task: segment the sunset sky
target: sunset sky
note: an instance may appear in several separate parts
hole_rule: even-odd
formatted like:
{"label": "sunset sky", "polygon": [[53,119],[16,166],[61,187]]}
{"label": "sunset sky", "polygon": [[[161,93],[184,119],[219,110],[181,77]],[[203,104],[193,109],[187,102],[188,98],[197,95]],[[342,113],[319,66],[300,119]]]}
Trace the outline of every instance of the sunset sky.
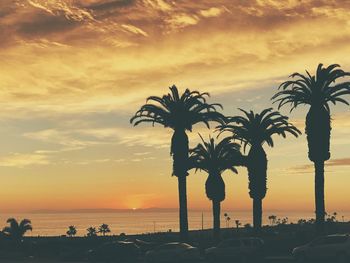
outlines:
{"label": "sunset sky", "polygon": [[[214,1],[126,0],[0,0],[0,7],[0,176],[1,180],[0,211],[24,211],[46,209],[178,207],[177,179],[171,176],[170,140],[171,130],[143,125],[134,128],[129,123],[130,118],[149,95],[161,95],[168,92],[168,87],[175,84],[182,90],[186,88],[211,93],[210,102],[223,103],[225,115],[238,114],[238,107],[258,111],[271,106],[270,99],[280,83],[295,71],[302,72],[307,69],[313,73],[320,61],[325,64],[338,63],[345,71],[350,71],[350,2],[338,0],[221,0]],[[314,211],[313,168],[307,157],[306,138],[304,134],[299,138],[276,139],[274,149],[266,148],[269,161],[267,196],[264,201],[265,210]],[[344,212],[349,210],[350,190],[350,108],[339,105],[332,108],[332,125],[331,158],[326,168],[326,211]],[[226,199],[223,203],[223,210],[251,210],[246,169],[239,169],[238,176],[228,172],[223,175],[226,183]],[[188,178],[188,204],[191,209],[210,209],[211,205],[204,192],[205,173],[192,172]],[[307,107],[302,107],[290,115],[291,121],[303,131]],[[190,145],[195,146],[198,142],[198,131],[206,138],[211,132],[199,124],[190,135]]]}

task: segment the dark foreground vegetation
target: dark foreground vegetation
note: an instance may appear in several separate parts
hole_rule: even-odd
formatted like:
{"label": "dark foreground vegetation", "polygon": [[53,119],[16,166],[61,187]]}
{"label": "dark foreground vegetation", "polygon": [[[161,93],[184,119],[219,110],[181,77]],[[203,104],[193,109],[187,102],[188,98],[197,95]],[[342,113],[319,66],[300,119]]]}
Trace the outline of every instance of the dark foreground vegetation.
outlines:
{"label": "dark foreground vegetation", "polygon": [[[122,234],[117,236],[113,235],[86,237],[70,237],[66,236],[56,237],[24,237],[19,240],[3,236],[0,239],[0,262],[11,262],[11,260],[41,262],[47,262],[56,261],[63,262],[67,261],[80,262],[87,262],[89,255],[88,251],[95,250],[102,246],[115,241],[122,241],[133,242],[138,248],[139,255],[135,255],[135,258],[131,258],[129,262],[143,262],[145,253],[150,250],[162,244],[179,240],[179,233],[163,232],[165,233],[157,233],[134,235],[128,235]],[[293,248],[304,244],[312,240],[317,236],[312,222],[308,222],[304,220],[300,220],[298,224],[289,224],[283,223],[273,226],[264,226],[259,236],[265,243],[264,250],[267,258],[278,258],[282,257],[291,260],[291,252]],[[199,248],[202,255],[205,249],[216,245],[220,241],[215,241],[212,237],[212,230],[189,231],[189,244]],[[221,240],[232,238],[252,237],[256,236],[253,229],[248,226],[238,228],[224,228],[221,232]],[[326,224],[326,234],[343,233],[350,233],[350,222],[330,222]],[[128,262],[128,260],[123,259],[121,260],[114,260],[111,262]],[[98,255],[102,260],[104,255]],[[97,262],[100,258],[94,258]],[[266,262],[278,262],[270,260]]]}

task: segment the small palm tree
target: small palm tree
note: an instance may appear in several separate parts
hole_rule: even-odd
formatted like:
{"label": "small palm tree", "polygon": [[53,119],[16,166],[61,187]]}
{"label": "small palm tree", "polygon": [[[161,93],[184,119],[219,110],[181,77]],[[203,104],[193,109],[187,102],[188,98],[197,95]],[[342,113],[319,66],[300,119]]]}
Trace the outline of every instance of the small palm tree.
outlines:
{"label": "small palm tree", "polygon": [[108,225],[106,224],[101,224],[103,225],[99,226],[99,231],[97,232],[102,233],[103,236],[107,235],[106,234],[111,232],[111,231]]}
{"label": "small palm tree", "polygon": [[190,168],[198,169],[206,172],[208,175],[205,185],[205,189],[208,199],[212,201],[213,217],[213,223],[214,237],[219,240],[220,236],[220,217],[221,203],[225,198],[225,184],[221,176],[224,171],[229,170],[235,173],[237,173],[235,166],[242,164],[242,157],[240,151],[240,145],[236,143],[232,142],[230,138],[226,138],[220,141],[216,144],[213,138],[210,138],[209,142],[205,142],[201,136],[202,142],[194,148],[190,150]]}
{"label": "small palm tree", "polygon": [[275,225],[277,217],[276,215],[271,215],[267,218],[270,220],[270,224],[271,226]]}
{"label": "small palm tree", "polygon": [[22,238],[25,234],[28,231],[32,231],[33,227],[32,229],[31,221],[28,219],[23,219],[19,224],[18,221],[14,218],[9,218],[6,222],[10,225],[3,228],[3,232],[7,235],[14,239],[18,240]]}
{"label": "small palm tree", "polygon": [[77,230],[75,226],[72,225],[68,227],[68,231],[65,233],[70,237],[72,237],[76,235],[77,234]]}
{"label": "small palm tree", "polygon": [[87,236],[90,237],[96,237],[97,235],[97,231],[95,227],[89,227],[87,230]]}
{"label": "small palm tree", "polygon": [[177,177],[178,181],[179,197],[180,235],[181,239],[186,240],[188,236],[187,196],[186,189],[186,178],[188,174],[188,159],[189,145],[188,138],[186,131],[192,131],[193,125],[203,122],[209,129],[209,121],[223,122],[224,116],[217,111],[217,106],[222,108],[220,104],[211,104],[207,103],[206,98],[210,95],[207,93],[201,93],[197,91],[191,91],[187,88],[181,96],[176,86],[171,86],[170,93],[161,97],[152,96],[147,99],[148,103],[142,106],[130,120],[135,126],[141,123],[159,124],[167,128],[171,128],[174,132],[171,141],[171,154],[173,158],[173,170],[172,174]]}
{"label": "small palm tree", "polygon": [[235,220],[236,227],[237,231],[241,225],[242,225],[240,221],[241,220]]}
{"label": "small palm tree", "polygon": [[278,108],[290,104],[291,112],[300,105],[306,105],[310,106],[309,110],[306,116],[305,127],[309,151],[308,154],[309,159],[314,163],[315,173],[315,189],[316,223],[317,231],[323,232],[326,211],[324,197],[324,162],[330,159],[330,142],[331,124],[330,103],[336,104],[337,102],[350,105],[342,96],[350,94],[350,82],[335,83],[338,79],[346,76],[350,76],[350,72],[345,72],[339,68],[339,65],[333,64],[327,67],[323,67],[323,64],[319,64],[316,71],[316,75],[313,76],[306,70],[307,75],[303,75],[299,73],[295,73],[289,76],[296,79],[283,82],[279,87],[279,91],[271,98],[275,102],[279,103]]}
{"label": "small palm tree", "polygon": [[227,213],[224,213],[224,216],[226,224],[226,228],[230,227],[229,226],[229,222],[231,219]]}
{"label": "small palm tree", "polygon": [[244,114],[243,116],[237,116],[228,118],[227,124],[219,126],[218,129],[222,132],[229,131],[232,135],[232,139],[242,141],[244,152],[249,145],[250,147],[246,163],[248,171],[250,196],[253,200],[253,222],[255,231],[259,231],[261,229],[262,221],[262,201],[266,194],[267,168],[267,159],[263,144],[267,143],[268,146],[273,147],[274,143],[272,137],[275,134],[283,136],[285,138],[287,133],[290,133],[296,137],[300,134],[300,131],[293,125],[288,122],[288,117],[282,115],[278,112],[272,111],[273,108],[265,109],[260,113],[248,112],[244,110],[240,109]]}

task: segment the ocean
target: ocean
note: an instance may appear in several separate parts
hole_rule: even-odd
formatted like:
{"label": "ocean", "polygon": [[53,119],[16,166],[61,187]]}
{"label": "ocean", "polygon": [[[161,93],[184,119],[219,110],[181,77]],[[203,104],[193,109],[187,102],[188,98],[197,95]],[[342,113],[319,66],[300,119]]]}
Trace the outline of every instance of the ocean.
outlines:
{"label": "ocean", "polygon": [[[32,213],[10,214],[0,214],[0,228],[4,227],[8,218],[13,217],[19,220],[26,218],[32,220],[33,231],[28,233],[29,236],[56,236],[65,235],[69,225],[75,225],[77,229],[77,236],[82,236],[86,235],[86,229],[91,226],[96,227],[104,223],[109,225],[112,234],[119,235],[120,233],[133,234],[160,232],[165,232],[170,230],[174,232],[179,230],[178,223],[178,213],[174,211],[172,212],[147,212],[129,211],[127,212],[113,212],[103,213],[99,212],[69,213]],[[235,227],[235,220],[239,220],[242,225],[252,222],[252,216],[251,212],[244,212],[223,211],[221,217],[221,227]],[[297,222],[300,218],[307,219],[313,218],[313,213],[301,212],[265,212],[263,216],[263,224],[269,224],[268,215],[275,215],[279,218],[288,217],[289,222]],[[202,212],[198,211],[189,211],[189,227],[192,231],[202,229]],[[212,227],[212,213],[209,211],[203,211],[203,228],[207,229]],[[345,221],[350,221],[350,212],[346,213],[339,213],[337,217],[339,221],[343,221],[343,215]],[[227,225],[224,214],[226,212],[231,219]]]}

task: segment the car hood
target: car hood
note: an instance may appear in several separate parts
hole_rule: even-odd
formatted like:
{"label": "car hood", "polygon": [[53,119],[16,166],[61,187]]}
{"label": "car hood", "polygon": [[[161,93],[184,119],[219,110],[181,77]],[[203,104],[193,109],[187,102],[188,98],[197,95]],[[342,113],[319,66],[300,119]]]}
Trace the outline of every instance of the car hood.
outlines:
{"label": "car hood", "polygon": [[302,245],[304,246],[299,246],[293,249],[292,253],[295,254],[293,253],[298,253],[304,251],[308,248],[308,245]]}

